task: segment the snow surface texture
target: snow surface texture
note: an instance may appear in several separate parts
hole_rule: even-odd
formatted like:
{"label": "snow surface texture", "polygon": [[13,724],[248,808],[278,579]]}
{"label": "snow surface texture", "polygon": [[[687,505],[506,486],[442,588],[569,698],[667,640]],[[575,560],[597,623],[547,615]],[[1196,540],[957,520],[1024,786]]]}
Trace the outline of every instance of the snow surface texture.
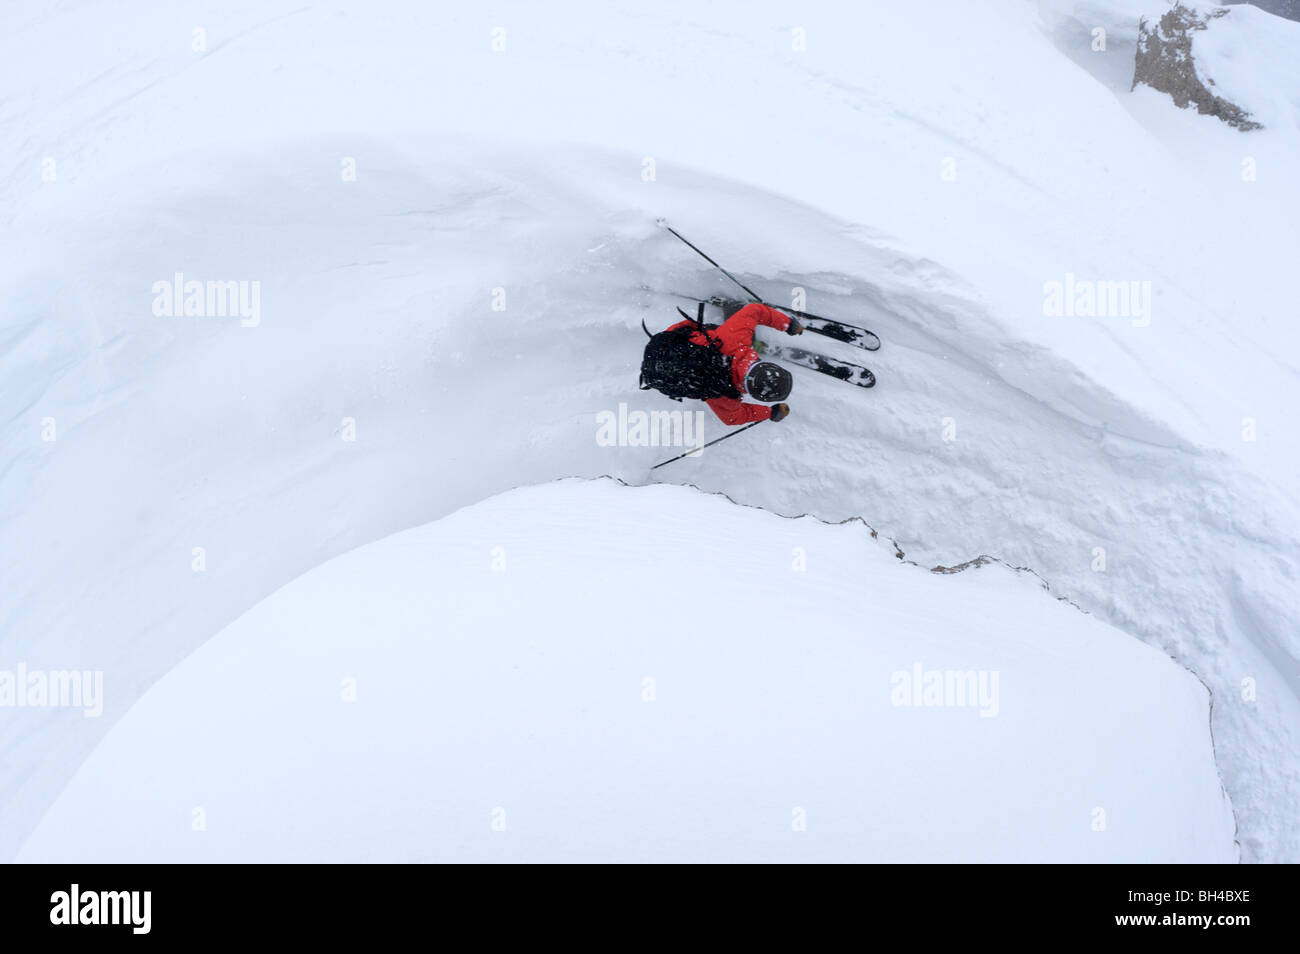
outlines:
{"label": "snow surface texture", "polygon": [[[1234,825],[1205,730],[1209,697],[1201,683],[1162,654],[1046,593],[1037,579],[995,564],[947,578],[901,562],[864,524],[789,520],[685,488],[574,481],[507,493],[339,557],[290,583],[221,632],[151,688],[88,759],[20,853],[20,861],[1235,861]],[[922,673],[960,674],[977,692],[923,695],[908,682],[918,666]],[[726,567],[725,579],[692,577],[695,567]],[[539,617],[539,607],[562,608],[562,621]]]}
{"label": "snow surface texture", "polygon": [[[561,19],[545,8],[259,3],[69,5],[15,10],[0,45],[6,63],[0,133],[12,145],[0,198],[0,367],[5,465],[0,477],[0,665],[105,671],[105,715],[23,708],[0,713],[0,851],[13,853],[87,754],[149,685],[260,600],[328,558],[512,487],[572,475],[691,482],[778,513],[865,518],[920,563],[955,565],[984,552],[1035,570],[1088,612],[1176,658],[1213,692],[1213,744],[1246,861],[1300,860],[1300,602],[1297,506],[1300,324],[1294,321],[1297,24],[1240,8],[1213,24],[1249,31],[1212,75],[1267,128],[1245,135],[1131,82],[1137,23],[1152,3],[1041,3],[855,4],[813,13],[777,4],[654,4],[634,13],[571,3]],[[871,393],[797,371],[792,416],[650,474],[665,449],[597,445],[597,414],[618,408],[677,408],[635,390],[642,318],[655,329],[672,319],[670,291],[731,291],[652,220],[661,214],[775,302],[805,288],[810,310],[855,317],[882,335]],[[261,282],[261,322],[153,316],[151,285],[180,271],[190,278]],[[1066,278],[1152,282],[1152,320],[1045,316],[1044,284]],[[1107,52],[1091,51],[1093,27],[1107,28]],[[505,28],[505,51],[492,51],[492,28]]]}

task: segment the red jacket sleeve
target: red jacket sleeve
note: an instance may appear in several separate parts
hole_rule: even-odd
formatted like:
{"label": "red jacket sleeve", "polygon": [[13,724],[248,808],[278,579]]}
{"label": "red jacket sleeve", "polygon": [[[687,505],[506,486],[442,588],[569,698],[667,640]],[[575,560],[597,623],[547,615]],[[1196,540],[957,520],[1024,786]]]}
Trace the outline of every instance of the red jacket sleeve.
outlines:
{"label": "red jacket sleeve", "polygon": [[756,328],[760,324],[782,331],[787,331],[790,321],[789,317],[779,311],[761,303],[752,303],[742,308],[720,326],[716,333],[722,341],[725,350],[751,346]]}
{"label": "red jacket sleeve", "polygon": [[746,403],[737,399],[722,397],[709,400],[705,402],[724,424],[731,426],[769,419],[771,415],[771,407],[766,405]]}

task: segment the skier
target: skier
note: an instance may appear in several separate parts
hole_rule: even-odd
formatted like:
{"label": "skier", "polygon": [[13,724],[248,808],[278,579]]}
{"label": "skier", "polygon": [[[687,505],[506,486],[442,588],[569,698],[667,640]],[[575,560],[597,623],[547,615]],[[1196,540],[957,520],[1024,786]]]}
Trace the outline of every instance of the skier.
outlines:
{"label": "skier", "polygon": [[[704,400],[725,425],[738,425],[770,419],[779,422],[789,415],[789,405],[784,403],[792,388],[791,373],[776,363],[762,361],[754,346],[755,328],[760,324],[794,335],[802,334],[802,323],[765,304],[729,302],[724,305],[724,322],[719,326],[703,324],[703,303],[695,320],[688,317],[656,335],[647,343],[641,371],[641,389],[655,389],[678,401],[687,398]],[[742,401],[745,395],[767,403],[757,404]]]}

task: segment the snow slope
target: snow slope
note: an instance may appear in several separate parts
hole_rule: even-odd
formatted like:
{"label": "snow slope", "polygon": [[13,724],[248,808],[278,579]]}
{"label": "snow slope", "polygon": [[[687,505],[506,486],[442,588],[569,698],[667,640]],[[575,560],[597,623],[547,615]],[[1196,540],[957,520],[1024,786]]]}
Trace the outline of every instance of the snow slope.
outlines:
{"label": "snow slope", "polygon": [[[1045,593],[1036,578],[995,565],[943,577],[903,563],[863,525],[784,519],[681,487],[630,488],[608,481],[571,481],[507,493],[333,559],[287,585],[218,634],[150,689],[87,760],[21,851],[19,861],[1232,861],[1233,822],[1205,732],[1208,695],[1196,679],[1156,651]],[[971,695],[914,692],[908,680],[916,668],[939,679],[970,677]],[[701,567],[727,567],[723,579],[694,576]]]}
{"label": "snow slope", "polygon": [[[1248,860],[1300,860],[1300,618],[1295,405],[1300,393],[1290,280],[1300,197],[1291,171],[1299,142],[1276,60],[1273,103],[1242,102],[1270,124],[1247,137],[1120,81],[1142,3],[857,4],[796,13],[787,5],[567,5],[563,17],[536,5],[204,3],[77,4],[14,11],[1,41],[0,133],[10,145],[0,192],[0,443],[0,665],[104,670],[105,717],[31,708],[0,712],[0,852],[12,854],[84,758],[149,685],[259,601],[329,558],[510,488],[577,474],[647,482],[664,449],[597,445],[600,411],[676,407],[635,390],[641,319],[658,328],[672,318],[671,290],[721,291],[702,263],[651,224],[662,214],[775,302],[805,288],[810,310],[855,314],[884,337],[870,394],[800,373],[791,417],[654,473],[780,513],[865,518],[920,563],[953,565],[985,552],[1037,570],[1060,595],[1179,660],[1212,690],[1214,748]],[[261,282],[261,322],[154,316],[151,286],[179,271],[192,278]],[[1066,276],[1152,281],[1152,321],[1045,317],[1043,284]],[[1270,17],[1272,58],[1297,26]],[[1095,23],[1109,28],[1108,53],[1088,49]],[[1243,150],[1257,161],[1258,178],[1242,180]]]}

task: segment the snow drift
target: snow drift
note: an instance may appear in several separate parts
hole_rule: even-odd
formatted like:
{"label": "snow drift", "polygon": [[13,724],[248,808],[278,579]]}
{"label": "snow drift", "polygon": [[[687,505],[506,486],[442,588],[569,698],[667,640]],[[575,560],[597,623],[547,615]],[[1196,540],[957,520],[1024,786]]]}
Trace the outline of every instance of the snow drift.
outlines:
{"label": "snow drift", "polygon": [[628,488],[604,479],[512,491],[334,559],[284,587],[205,644],[144,694],[87,760],[19,854],[20,861],[1232,861],[1236,856],[1231,813],[1218,780],[1206,732],[1208,694],[1198,681],[1161,654],[1046,593],[1037,579],[994,565],[942,577],[902,562],[862,524],[783,519],[681,487]]}
{"label": "snow drift", "polygon": [[[1212,75],[1266,126],[1247,135],[1131,83],[1138,23],[1151,3],[1065,0],[1027,4],[846,5],[792,16],[786,3],[709,8],[666,2],[633,13],[598,3],[569,5],[562,21],[545,6],[503,4],[492,17],[435,4],[303,6],[262,0],[215,5],[67,6],[16,11],[0,43],[6,64],[0,132],[14,147],[0,194],[0,442],[0,652],[5,666],[103,671],[105,713],[7,708],[0,717],[0,853],[12,854],[87,754],[154,681],[261,600],[328,559],[515,486],[602,473],[645,484],[659,449],[597,444],[597,417],[624,404],[641,411],[676,407],[635,391],[640,329],[672,320],[675,291],[715,291],[712,273],[651,223],[663,214],[777,303],[803,289],[812,311],[845,312],[882,334],[877,389],[864,395],[798,372],[791,418],[658,472],[778,513],[867,519],[923,565],[957,565],[985,552],[1033,569],[1088,612],[1175,658],[1212,690],[1214,746],[1247,860],[1300,860],[1300,525],[1294,489],[1300,476],[1300,328],[1289,306],[1300,195],[1294,180],[1296,24],[1251,33],[1254,65],[1230,42]],[[259,321],[156,313],[152,288],[175,277],[259,283]],[[1144,317],[1044,314],[1045,284],[1149,281],[1151,308]],[[1264,23],[1258,11],[1236,10],[1218,23]],[[1089,46],[1098,25],[1111,37],[1105,53]]]}

